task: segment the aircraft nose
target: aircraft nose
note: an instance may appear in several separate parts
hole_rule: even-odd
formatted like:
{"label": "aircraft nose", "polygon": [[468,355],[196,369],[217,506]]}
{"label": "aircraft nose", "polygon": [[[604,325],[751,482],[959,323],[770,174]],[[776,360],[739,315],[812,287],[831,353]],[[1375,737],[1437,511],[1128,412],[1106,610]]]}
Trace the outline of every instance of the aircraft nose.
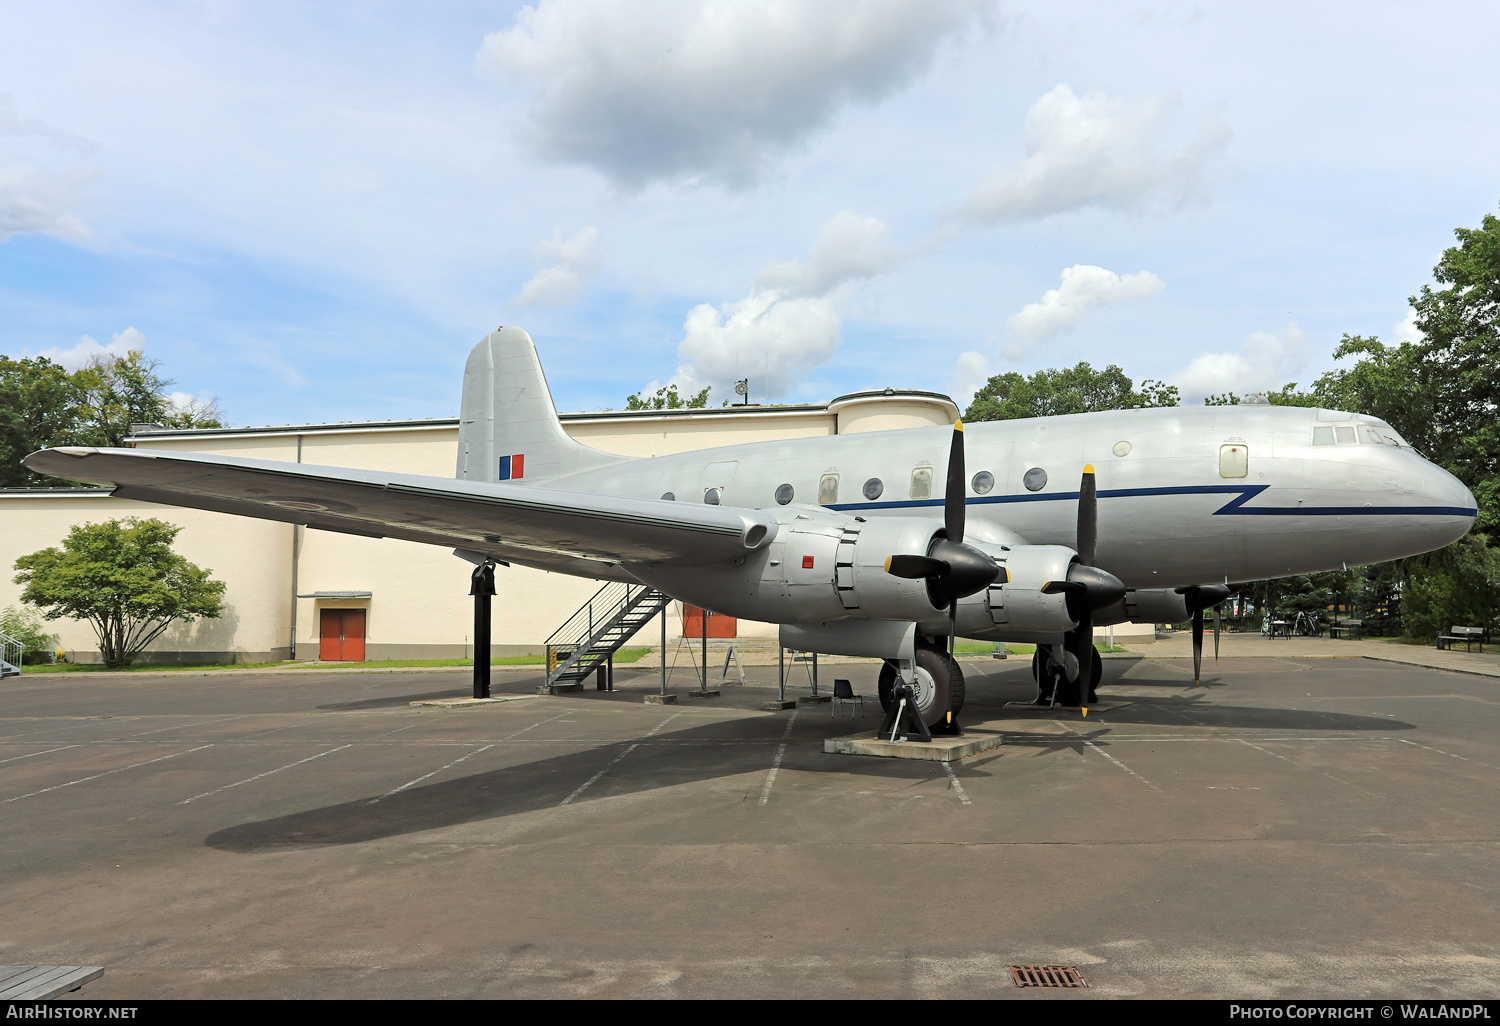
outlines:
{"label": "aircraft nose", "polygon": [[1448,471],[1429,463],[1425,476],[1428,496],[1435,504],[1466,511],[1471,518],[1477,515],[1477,501],[1471,490],[1460,480]]}

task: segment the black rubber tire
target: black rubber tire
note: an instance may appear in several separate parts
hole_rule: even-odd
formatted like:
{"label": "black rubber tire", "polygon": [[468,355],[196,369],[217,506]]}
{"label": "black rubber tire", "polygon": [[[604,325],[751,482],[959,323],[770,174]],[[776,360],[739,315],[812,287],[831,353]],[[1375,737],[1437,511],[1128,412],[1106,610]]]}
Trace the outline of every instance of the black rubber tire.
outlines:
{"label": "black rubber tire", "polygon": [[1089,701],[1093,703],[1098,701],[1098,689],[1102,682],[1102,675],[1103,671],[1102,658],[1096,645],[1092,649],[1092,676],[1089,693]]}
{"label": "black rubber tire", "polygon": [[[934,686],[934,700],[924,714],[924,720],[930,728],[942,721],[951,708],[951,685],[956,676],[949,673],[949,661],[945,652],[920,643],[915,652],[917,665],[931,676]],[[878,683],[878,694],[883,712],[888,712],[894,703],[894,694],[898,673],[895,662],[888,660],[882,666]],[[962,699],[962,675],[954,663],[959,689],[960,702]]]}

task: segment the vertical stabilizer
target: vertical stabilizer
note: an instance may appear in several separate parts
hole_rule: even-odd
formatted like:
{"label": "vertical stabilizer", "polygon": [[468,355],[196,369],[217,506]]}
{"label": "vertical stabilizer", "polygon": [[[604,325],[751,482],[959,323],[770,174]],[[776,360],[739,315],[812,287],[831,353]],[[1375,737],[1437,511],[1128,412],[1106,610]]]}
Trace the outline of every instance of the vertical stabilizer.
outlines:
{"label": "vertical stabilizer", "polygon": [[484,481],[546,479],[623,461],[627,458],[605,453],[576,442],[562,430],[531,336],[522,329],[501,328],[482,340],[468,356],[463,379],[456,478],[463,480]]}

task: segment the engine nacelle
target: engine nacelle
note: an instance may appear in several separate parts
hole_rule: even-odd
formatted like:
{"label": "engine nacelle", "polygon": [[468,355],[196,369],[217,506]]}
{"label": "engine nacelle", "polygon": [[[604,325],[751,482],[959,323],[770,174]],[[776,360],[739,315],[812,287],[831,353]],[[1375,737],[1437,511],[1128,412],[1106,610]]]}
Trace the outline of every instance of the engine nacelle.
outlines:
{"label": "engine nacelle", "polygon": [[1125,609],[1130,621],[1136,623],[1179,623],[1190,618],[1192,614],[1188,607],[1186,596],[1173,589],[1139,589],[1128,592],[1125,599]]}
{"label": "engine nacelle", "polygon": [[1044,594],[1041,589],[1048,582],[1066,580],[1069,568],[1077,557],[1073,550],[1064,546],[1024,545],[1009,547],[1008,551],[996,551],[994,547],[984,546],[1004,567],[1008,581],[991,584],[986,595],[991,622],[1013,634],[1060,635],[1075,628],[1078,623],[1068,614],[1065,594]]}

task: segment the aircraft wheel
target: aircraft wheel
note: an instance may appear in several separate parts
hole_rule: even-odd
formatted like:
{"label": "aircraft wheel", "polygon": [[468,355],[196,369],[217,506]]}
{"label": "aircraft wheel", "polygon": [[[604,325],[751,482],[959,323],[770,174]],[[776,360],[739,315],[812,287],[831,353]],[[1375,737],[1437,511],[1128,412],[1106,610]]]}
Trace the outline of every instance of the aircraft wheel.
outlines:
{"label": "aircraft wheel", "polygon": [[1102,682],[1102,658],[1096,645],[1092,649],[1091,663],[1092,667],[1092,677],[1089,692],[1089,701],[1093,703],[1098,701],[1098,688]]}
{"label": "aircraft wheel", "polygon": [[[962,674],[955,664],[951,664],[945,652],[923,645],[918,645],[915,654],[917,680],[914,689],[917,706],[928,726],[934,726],[941,722],[949,711],[957,712],[951,705],[955,680],[960,703],[962,702],[963,684]],[[879,677],[878,692],[883,711],[889,711],[895,702],[894,693],[899,681],[899,675],[895,662],[887,660],[883,666]]]}

